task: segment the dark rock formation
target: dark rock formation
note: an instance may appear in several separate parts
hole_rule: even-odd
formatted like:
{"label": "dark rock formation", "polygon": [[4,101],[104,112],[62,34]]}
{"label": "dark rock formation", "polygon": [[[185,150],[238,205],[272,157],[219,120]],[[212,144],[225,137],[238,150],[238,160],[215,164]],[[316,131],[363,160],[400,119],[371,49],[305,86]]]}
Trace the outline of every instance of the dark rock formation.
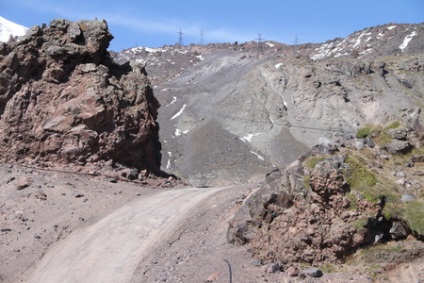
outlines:
{"label": "dark rock formation", "polygon": [[[317,264],[328,261],[333,262],[342,261],[360,247],[390,240],[398,240],[406,238],[411,232],[406,222],[395,218],[387,220],[383,212],[387,199],[383,196],[376,200],[370,200],[365,198],[357,192],[352,191],[345,178],[347,167],[345,154],[336,153],[330,156],[322,153],[329,152],[322,146],[316,146],[310,153],[306,154],[292,164],[283,172],[276,171],[268,175],[263,186],[251,194],[246,200],[230,221],[227,237],[229,242],[241,244],[248,244],[254,256],[265,262],[274,262],[284,265],[303,262]],[[317,160],[317,164],[310,167],[305,165],[308,160]]]}
{"label": "dark rock formation", "polygon": [[158,125],[156,121],[159,104],[153,95],[144,67],[130,64],[119,65],[112,60],[107,49],[112,36],[105,21],[84,21],[72,22],[57,18],[47,27],[32,27],[20,42],[0,45],[0,141],[1,159],[11,162],[44,165],[71,164],[78,165],[97,164],[105,162],[156,172],[160,171],[160,144],[158,140]]}

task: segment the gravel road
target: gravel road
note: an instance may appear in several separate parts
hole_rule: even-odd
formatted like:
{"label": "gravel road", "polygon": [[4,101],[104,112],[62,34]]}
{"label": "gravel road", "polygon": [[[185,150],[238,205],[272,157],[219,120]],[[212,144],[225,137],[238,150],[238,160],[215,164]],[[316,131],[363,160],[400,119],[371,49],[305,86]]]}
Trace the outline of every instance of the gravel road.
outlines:
{"label": "gravel road", "polygon": [[77,230],[65,239],[54,244],[47,252],[28,278],[28,282],[41,282],[45,283],[52,282],[128,282],[131,278],[141,259],[160,241],[166,240],[188,212],[196,206],[201,204],[204,200],[222,190],[223,188],[204,189],[198,188],[186,188],[176,190],[164,191],[130,203],[118,209],[94,224],[84,229]]}

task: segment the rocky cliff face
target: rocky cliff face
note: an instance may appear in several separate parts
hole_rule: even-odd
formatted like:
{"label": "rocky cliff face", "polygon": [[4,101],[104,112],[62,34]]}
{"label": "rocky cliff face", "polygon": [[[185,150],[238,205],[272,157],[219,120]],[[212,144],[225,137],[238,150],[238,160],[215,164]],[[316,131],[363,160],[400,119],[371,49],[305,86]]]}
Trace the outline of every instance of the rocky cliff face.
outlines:
{"label": "rocky cliff face", "polygon": [[60,19],[51,21],[50,26],[34,27],[18,42],[8,44],[0,43],[0,137],[1,159],[5,161],[50,166],[71,164],[75,165],[113,165],[118,164],[138,169],[158,172],[160,165],[160,145],[158,138],[157,110],[159,105],[153,94],[143,66],[125,64],[119,66],[110,57],[107,48],[112,37],[105,21],[84,21],[72,22]]}

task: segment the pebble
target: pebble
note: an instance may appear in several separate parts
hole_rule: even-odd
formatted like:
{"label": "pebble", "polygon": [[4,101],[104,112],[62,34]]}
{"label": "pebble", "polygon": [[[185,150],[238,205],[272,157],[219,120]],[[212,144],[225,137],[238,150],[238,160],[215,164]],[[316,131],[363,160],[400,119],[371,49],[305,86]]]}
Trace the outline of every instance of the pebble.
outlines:
{"label": "pebble", "polygon": [[29,177],[22,177],[20,178],[19,178],[17,182],[16,187],[17,190],[21,190],[26,188],[30,186],[32,183],[32,179]]}
{"label": "pebble", "polygon": [[278,264],[274,263],[271,263],[267,265],[266,268],[265,272],[268,273],[275,273],[280,271],[280,266]]}
{"label": "pebble", "polygon": [[303,270],[303,272],[304,274],[315,278],[319,278],[319,277],[323,276],[323,272],[320,269],[316,268],[310,268]]}
{"label": "pebble", "polygon": [[297,277],[300,273],[300,272],[299,268],[298,268],[294,266],[291,266],[287,268],[287,272],[286,270],[288,276],[293,277]]}
{"label": "pebble", "polygon": [[262,261],[259,259],[254,259],[250,261],[250,264],[257,267],[262,265]]}
{"label": "pebble", "polygon": [[115,178],[108,178],[107,181],[111,183],[116,183],[119,181]]}

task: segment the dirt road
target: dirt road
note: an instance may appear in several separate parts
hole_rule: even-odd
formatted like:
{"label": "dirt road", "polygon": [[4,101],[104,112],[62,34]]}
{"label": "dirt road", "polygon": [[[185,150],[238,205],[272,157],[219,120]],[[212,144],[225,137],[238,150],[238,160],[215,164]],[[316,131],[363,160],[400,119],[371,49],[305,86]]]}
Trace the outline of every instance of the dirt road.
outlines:
{"label": "dirt road", "polygon": [[54,244],[43,257],[26,281],[35,283],[40,282],[46,283],[51,282],[129,282],[141,259],[148,254],[151,248],[160,241],[166,240],[191,209],[224,188],[205,189],[195,188],[184,188],[184,189],[164,191],[130,203],[120,208],[87,228],[75,231],[65,239]]}

